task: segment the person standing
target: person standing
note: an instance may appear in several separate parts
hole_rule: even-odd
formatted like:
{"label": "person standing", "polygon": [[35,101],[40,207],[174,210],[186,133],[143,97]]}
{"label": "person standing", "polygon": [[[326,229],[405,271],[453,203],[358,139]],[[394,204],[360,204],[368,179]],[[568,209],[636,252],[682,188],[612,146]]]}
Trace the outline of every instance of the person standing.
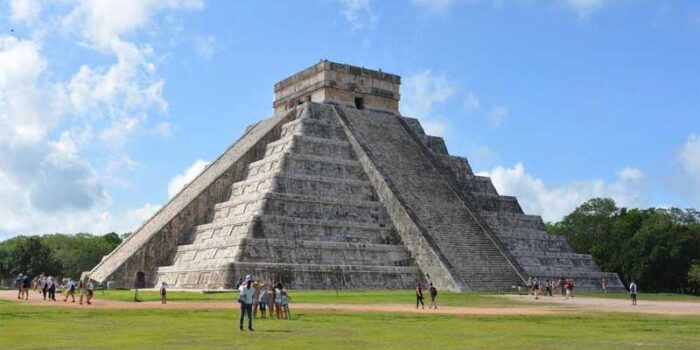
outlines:
{"label": "person standing", "polygon": [[42,273],[41,282],[42,289],[43,299],[46,300],[48,292],[48,278],[46,275],[46,273]]}
{"label": "person standing", "polygon": [[419,303],[422,307],[423,310],[424,308],[424,301],[423,303],[424,298],[422,286],[420,282],[418,282],[415,289],[416,293],[416,309],[418,309]]}
{"label": "person standing", "polygon": [[50,301],[56,301],[55,298],[56,286],[57,282],[56,281],[55,282],[53,277],[49,277],[48,280],[48,296]]}
{"label": "person standing", "polygon": [[90,305],[94,294],[94,285],[92,281],[88,278],[86,278],[87,280],[87,287],[86,285],[87,293],[87,304]]}
{"label": "person standing", "polygon": [[254,319],[255,318],[257,318],[257,314],[259,305],[259,301],[261,292],[261,287],[260,282],[256,281],[252,284],[255,290],[255,292],[253,296],[253,307],[252,311]]}
{"label": "person standing", "polygon": [[438,292],[436,287],[435,287],[431,281],[429,291],[431,299],[431,302],[429,306],[429,309],[434,308],[435,310],[437,309],[436,298]]}
{"label": "person standing", "polygon": [[167,284],[163,281],[161,281],[160,293],[161,299],[162,304],[166,304],[167,300]]}
{"label": "person standing", "polygon": [[238,299],[241,307],[240,312],[239,327],[242,332],[244,330],[243,326],[243,322],[246,314],[248,318],[248,328],[250,331],[254,331],[252,321],[252,311],[253,297],[255,293],[255,289],[252,285],[252,279],[250,276],[246,276],[246,280],[239,288],[240,293]]}
{"label": "person standing", "polygon": [[559,279],[559,283],[560,293],[561,296],[565,296],[566,286],[567,282],[563,277]]}
{"label": "person standing", "polygon": [[22,291],[25,300],[28,300],[29,292],[29,288],[30,290],[32,281],[29,276],[25,274],[22,281]]}
{"label": "person standing", "polygon": [[261,290],[260,294],[258,298],[258,304],[260,309],[261,317],[262,318],[266,318],[266,312],[267,312],[266,308],[268,296],[269,292],[267,288],[265,288],[265,284],[264,283],[260,285],[260,290]]}
{"label": "person standing", "polygon": [[266,302],[266,306],[268,309],[268,313],[270,319],[274,318],[275,310],[275,289],[273,284],[272,283],[269,287]]}
{"label": "person standing", "polygon": [[75,283],[76,282],[71,279],[69,279],[67,283],[66,290],[66,294],[64,300],[66,303],[69,296],[73,299],[72,300],[73,304],[75,301],[75,291],[76,287]]}
{"label": "person standing", "polygon": [[607,280],[606,278],[602,278],[601,283],[601,287],[605,295],[607,292]]}
{"label": "person standing", "polygon": [[274,291],[274,305],[276,316],[277,319],[281,319],[282,311],[281,307],[282,301],[282,291],[283,287],[281,283],[282,282],[277,282],[277,284]]}
{"label": "person standing", "polygon": [[284,288],[282,291],[282,298],[281,305],[284,317],[284,319],[288,319],[291,320],[291,314],[289,308],[289,297],[286,290]]}
{"label": "person standing", "polygon": [[538,300],[540,287],[540,283],[538,279],[536,278],[535,277],[533,287],[533,291],[534,299],[537,300]]}
{"label": "person standing", "polygon": [[637,305],[637,286],[634,280],[632,280],[630,284],[629,289],[630,297],[632,301],[632,305]]}
{"label": "person standing", "polygon": [[545,297],[548,293],[550,297],[554,295],[552,293],[553,285],[553,279],[551,282],[548,278],[545,282]]}

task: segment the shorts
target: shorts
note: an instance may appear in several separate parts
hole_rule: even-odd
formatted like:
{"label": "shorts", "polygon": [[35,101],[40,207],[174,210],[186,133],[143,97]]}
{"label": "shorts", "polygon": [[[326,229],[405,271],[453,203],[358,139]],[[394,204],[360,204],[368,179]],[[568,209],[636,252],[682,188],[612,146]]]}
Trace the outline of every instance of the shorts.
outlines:
{"label": "shorts", "polygon": [[630,296],[632,299],[636,299],[636,295],[637,297],[636,293],[631,293]]}
{"label": "shorts", "polygon": [[266,303],[264,302],[259,302],[259,306],[261,311],[265,311],[266,309]]}
{"label": "shorts", "polygon": [[93,291],[91,290],[87,290],[87,295],[90,297],[94,296],[93,295]]}

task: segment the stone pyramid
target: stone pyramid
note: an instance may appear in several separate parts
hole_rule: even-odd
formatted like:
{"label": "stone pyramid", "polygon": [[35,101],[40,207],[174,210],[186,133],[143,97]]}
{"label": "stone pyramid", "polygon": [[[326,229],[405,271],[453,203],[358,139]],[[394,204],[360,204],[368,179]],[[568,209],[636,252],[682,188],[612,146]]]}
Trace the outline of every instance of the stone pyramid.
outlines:
{"label": "stone pyramid", "polygon": [[574,277],[578,288],[597,289],[601,278],[606,277],[612,289],[623,287],[616,273],[602,273],[589,255],[575,254],[562,237],[548,234],[540,217],[524,214],[515,197],[498,195],[489,178],[474,175],[466,159],[449,155],[443,139],[425,134],[418,120],[401,116],[398,110],[400,76],[327,61],[323,61],[276,84],[273,116],[248,127],[245,134],[89,273],[91,278],[100,282],[112,281],[122,287],[152,287],[164,281],[176,289],[229,289],[240,277],[250,274],[264,281],[276,280],[296,289],[343,289],[412,288],[416,282],[430,280],[439,288],[459,291],[511,290],[531,277],[547,278]]}

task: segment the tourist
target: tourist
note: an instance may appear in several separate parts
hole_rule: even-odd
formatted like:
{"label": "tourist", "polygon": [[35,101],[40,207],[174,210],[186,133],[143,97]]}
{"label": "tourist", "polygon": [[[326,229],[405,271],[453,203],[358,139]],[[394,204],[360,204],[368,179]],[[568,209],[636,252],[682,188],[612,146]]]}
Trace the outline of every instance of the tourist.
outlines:
{"label": "tourist", "polygon": [[289,308],[289,297],[287,291],[284,289],[282,289],[281,294],[282,294],[281,305],[284,317],[284,319],[288,319],[291,320],[291,314]]}
{"label": "tourist", "polygon": [[534,281],[533,287],[533,291],[534,299],[537,300],[538,300],[539,294],[540,285],[539,280],[535,278]]}
{"label": "tourist", "polygon": [[434,308],[436,311],[437,307],[436,300],[435,301],[438,292],[436,287],[431,282],[430,285],[429,291],[431,299],[431,302],[429,306],[429,309]]}
{"label": "tourist", "polygon": [[553,296],[552,291],[553,279],[550,283],[550,281],[548,278],[545,282],[545,297],[548,293],[550,297]]}
{"label": "tourist", "polygon": [[18,299],[22,299],[23,289],[22,290],[22,285],[23,279],[24,277],[22,273],[19,273],[15,280],[15,287],[17,288],[18,292],[17,300]]}
{"label": "tourist", "polygon": [[416,293],[416,309],[418,309],[419,303],[422,307],[423,310],[424,308],[424,304],[423,300],[424,298],[422,286],[420,282],[418,282],[415,289]]}
{"label": "tourist", "polygon": [[564,284],[565,288],[564,286],[566,292],[565,297],[567,299],[569,299],[571,296],[572,291],[571,286],[571,280],[569,279],[568,278]]}
{"label": "tourist", "polygon": [[270,319],[274,318],[275,310],[275,289],[273,284],[272,283],[269,287],[266,302],[266,306],[268,309],[268,313]]}
{"label": "tourist", "polygon": [[46,273],[42,273],[41,282],[42,289],[43,299],[46,300],[48,292],[48,278],[46,275]]}
{"label": "tourist", "polygon": [[602,278],[601,283],[601,287],[605,295],[607,292],[607,280],[606,278]]}
{"label": "tourist", "polygon": [[25,274],[22,281],[22,291],[25,300],[28,300],[29,292],[29,290],[31,286],[31,280],[28,275]]}
{"label": "tourist", "polygon": [[166,288],[167,286],[166,282],[162,281],[161,282],[160,292],[161,300],[162,304],[166,304],[167,300],[167,292]]}
{"label": "tourist", "polygon": [[252,285],[252,279],[249,275],[247,275],[245,281],[239,288],[240,293],[238,299],[241,307],[240,312],[239,326],[241,331],[244,330],[243,326],[243,322],[246,314],[248,318],[248,328],[250,331],[254,331],[252,324],[252,312],[253,296],[255,293],[255,289]]}
{"label": "tourist", "polygon": [[260,282],[256,281],[252,284],[255,290],[255,292],[253,296],[253,317],[257,319],[257,313],[259,305],[259,297],[261,292],[260,289]]}
{"label": "tourist", "polygon": [[87,296],[87,304],[90,305],[91,303],[91,301],[94,295],[94,286],[93,282],[88,278],[90,277],[86,277],[87,282],[86,286]]}
{"label": "tourist", "polygon": [[264,289],[265,285],[264,283],[260,285],[260,293],[258,297],[258,304],[260,309],[261,317],[262,318],[266,318],[266,308],[269,292],[267,288],[265,288]]}
{"label": "tourist", "polygon": [[562,296],[566,296],[566,290],[567,280],[562,277],[561,279],[560,277],[560,284],[559,282],[560,288],[560,295]]}
{"label": "tourist", "polygon": [[629,287],[629,291],[632,302],[632,305],[637,305],[637,286],[634,280],[632,280]]}
{"label": "tourist", "polygon": [[86,292],[85,289],[86,285],[84,283],[82,277],[78,282],[78,289],[80,290],[80,294],[79,303],[81,305],[83,304],[83,300],[86,296]]}
{"label": "tourist", "polygon": [[278,282],[274,291],[274,306],[277,319],[281,319],[282,310],[281,308],[282,298],[282,294],[281,292],[283,288],[281,282]]}
{"label": "tourist", "polygon": [[55,303],[56,282],[53,277],[49,277],[48,280],[47,284],[48,288],[48,297],[50,301],[54,301]]}
{"label": "tourist", "polygon": [[63,301],[67,302],[69,295],[72,299],[73,304],[75,301],[75,291],[76,287],[75,282],[71,279],[69,279],[66,286],[66,293],[65,297]]}
{"label": "tourist", "polygon": [[570,282],[570,293],[571,299],[574,299],[574,290],[575,286],[574,281],[571,277]]}

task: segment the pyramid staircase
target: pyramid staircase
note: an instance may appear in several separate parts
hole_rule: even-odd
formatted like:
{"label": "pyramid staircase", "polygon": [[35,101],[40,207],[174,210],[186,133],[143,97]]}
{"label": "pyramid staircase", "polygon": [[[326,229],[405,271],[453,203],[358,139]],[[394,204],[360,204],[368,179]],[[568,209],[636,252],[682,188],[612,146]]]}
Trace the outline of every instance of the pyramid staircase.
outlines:
{"label": "pyramid staircase", "polygon": [[278,139],[267,144],[264,157],[249,164],[246,179],[232,184],[230,200],[216,204],[212,222],[196,226],[185,243],[177,247],[170,260],[172,265],[157,268],[156,285],[164,281],[174,288],[214,289],[231,287],[238,278],[250,274],[263,281],[280,280],[289,287],[305,289],[366,288],[411,288],[421,277],[421,273],[393,226],[336,119],[332,115],[311,113],[311,104],[297,107],[297,116],[283,125]]}

